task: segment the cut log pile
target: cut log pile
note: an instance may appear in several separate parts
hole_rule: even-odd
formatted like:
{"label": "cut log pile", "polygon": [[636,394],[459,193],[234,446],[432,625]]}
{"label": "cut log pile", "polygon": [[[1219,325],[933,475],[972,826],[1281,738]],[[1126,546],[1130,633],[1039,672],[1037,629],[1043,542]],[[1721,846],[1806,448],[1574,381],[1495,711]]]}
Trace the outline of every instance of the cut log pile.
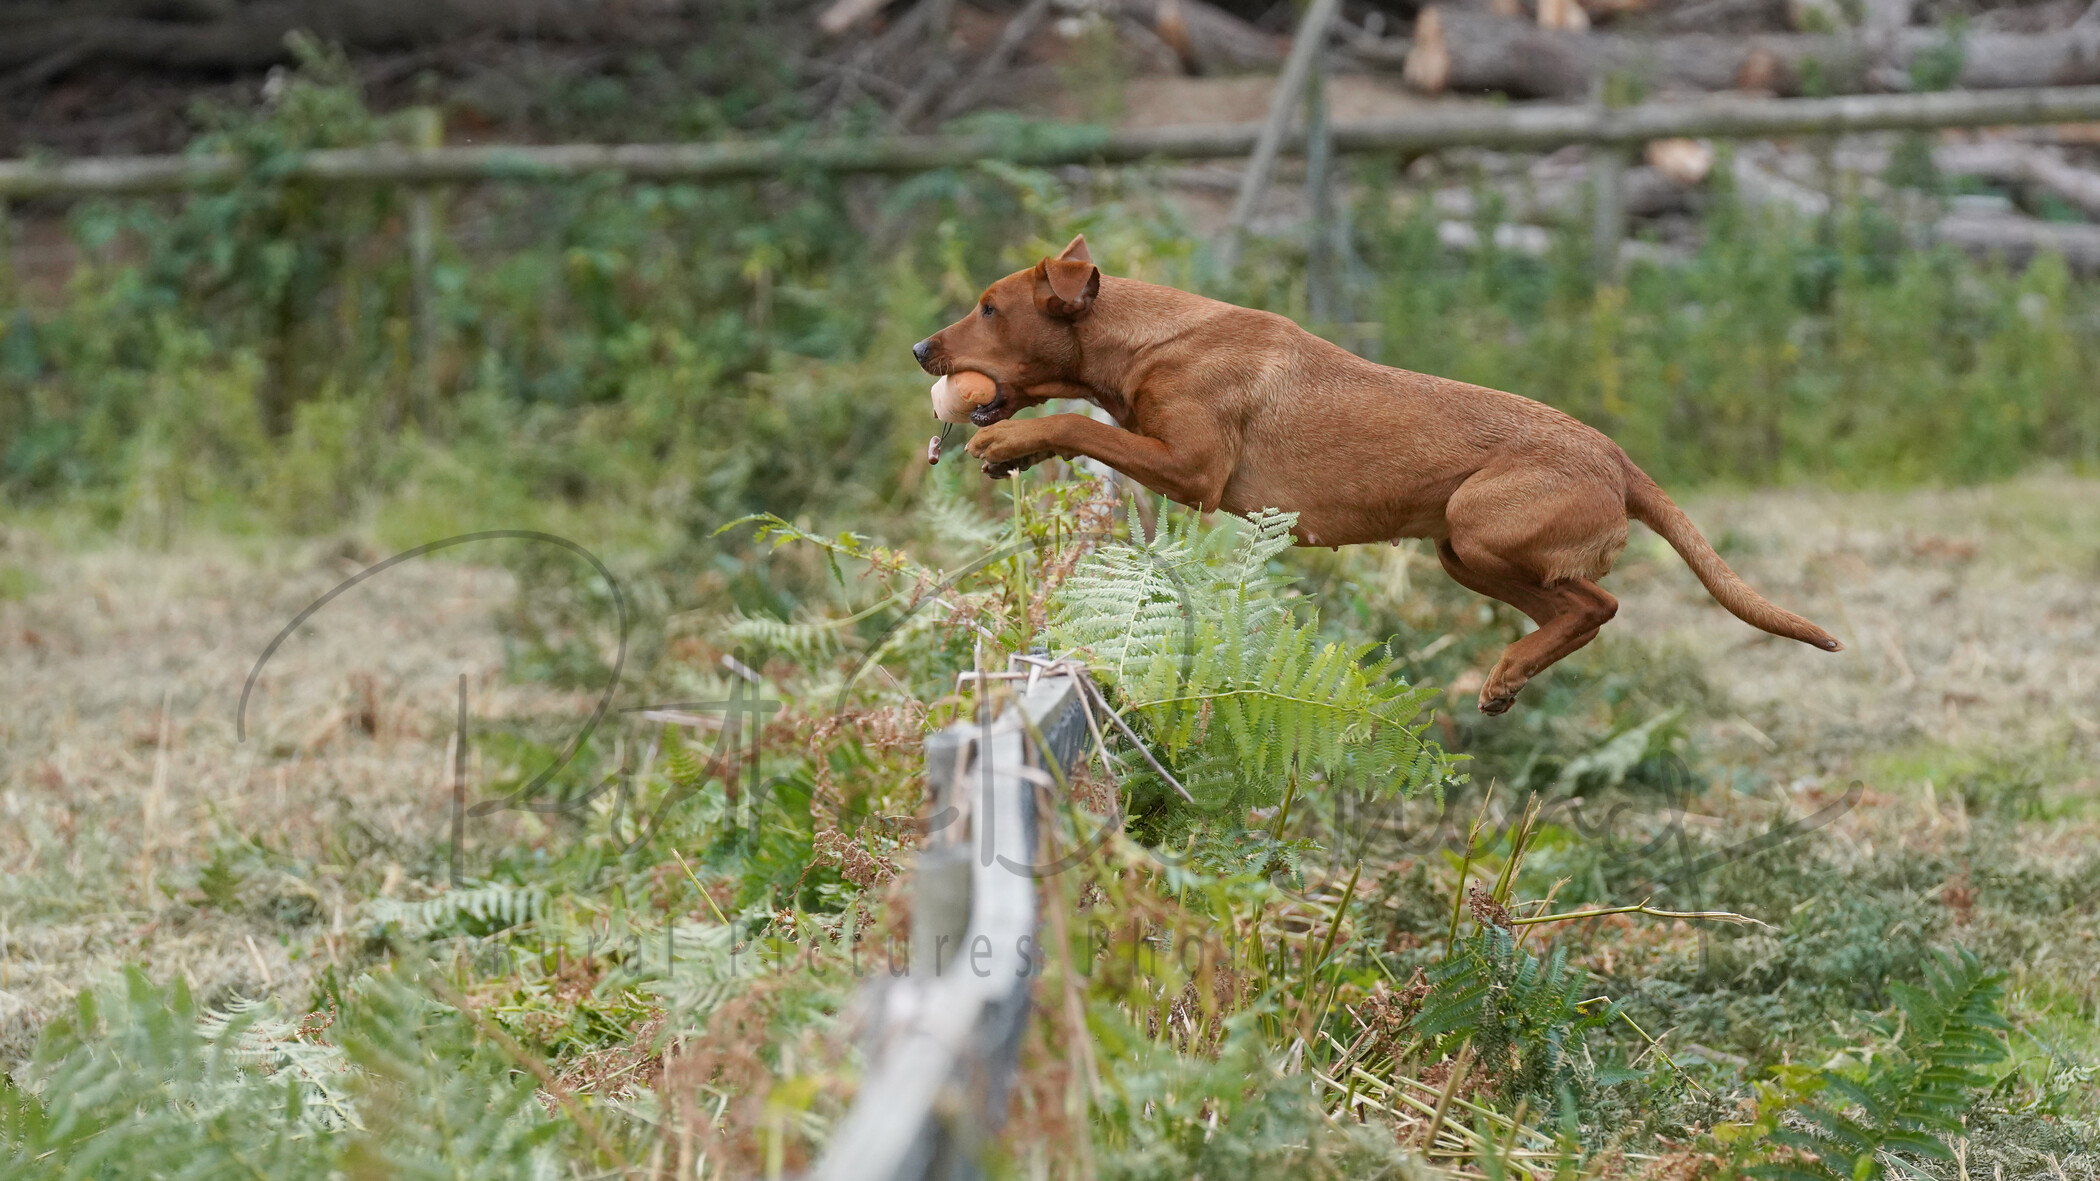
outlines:
{"label": "cut log pile", "polygon": [[2100,8],[2070,27],[2043,33],[1953,32],[1924,28],[1865,29],[1839,32],[1734,34],[1682,33],[1648,36],[1557,29],[1511,16],[1438,5],[1425,10],[1404,54],[1395,46],[1359,46],[1356,54],[1369,62],[1400,58],[1407,82],[1426,93],[1502,93],[1521,98],[1581,99],[1592,95],[1610,77],[1652,92],[1750,91],[1791,95],[1913,89],[1916,81],[1973,90],[2100,83]]}
{"label": "cut log pile", "polygon": [[[1329,43],[1339,62],[1358,68],[1400,71],[1426,93],[1504,93],[1517,97],[1587,98],[1609,76],[1651,92],[1742,89],[1784,94],[1903,90],[1922,86],[1996,88],[2100,82],[2100,2],[2047,0],[2014,8],[1980,8],[1963,31],[1923,25],[1913,0],[1439,0],[1424,7],[1393,0],[1351,0]],[[168,69],[253,70],[289,60],[288,35],[299,30],[357,52],[391,51],[485,36],[641,45],[680,29],[686,9],[705,10],[710,0],[0,0],[0,90],[20,91],[97,62]],[[1011,62],[1031,42],[1107,25],[1140,64],[1202,74],[1274,70],[1284,58],[1288,31],[1260,27],[1210,0],[828,0],[801,17],[812,36],[810,69],[819,77],[858,76],[856,91],[895,109],[932,73],[959,79],[990,63]],[[921,115],[953,107],[921,99]],[[980,85],[976,101],[997,97]]]}
{"label": "cut log pile", "polygon": [[[1790,150],[1771,143],[1743,144],[1727,155],[1727,180],[1737,200],[1750,209],[1776,208],[1802,217],[1821,217],[1833,211],[1832,184],[1905,215],[1917,246],[1943,244],[2021,265],[2042,251],[2061,255],[2075,273],[2100,276],[2100,225],[2032,216],[2018,211],[2052,198],[2100,217],[2100,206],[2081,204],[2100,195],[2100,172],[2069,166],[2057,149],[2002,138],[1943,143],[1932,152],[1932,165],[1944,181],[1975,178],[2021,189],[2019,200],[1990,196],[1958,197],[1940,204],[1917,194],[1901,194],[1880,179],[1892,166],[1894,153],[1884,144],[1852,143],[1827,154]],[[1579,226],[1590,198],[1589,162],[1578,148],[1539,158],[1480,151],[1417,166],[1411,179],[1428,190],[1444,244],[1460,249],[1477,249],[1482,196],[1491,192],[1504,223],[1496,229],[1496,244],[1503,250],[1542,256],[1551,242],[1550,228]],[[1645,163],[1626,170],[1622,192],[1626,213],[1662,229],[1657,244],[1640,248],[1659,261],[1686,255],[1696,237],[1695,216],[1708,206],[1713,175],[1652,144]],[[1702,153],[1707,170],[1718,164],[1715,155]]]}

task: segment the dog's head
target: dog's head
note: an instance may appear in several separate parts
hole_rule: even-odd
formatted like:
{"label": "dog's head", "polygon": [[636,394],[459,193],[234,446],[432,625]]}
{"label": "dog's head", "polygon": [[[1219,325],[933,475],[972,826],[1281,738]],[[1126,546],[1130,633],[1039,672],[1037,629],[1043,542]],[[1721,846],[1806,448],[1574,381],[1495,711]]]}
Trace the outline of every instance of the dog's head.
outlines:
{"label": "dog's head", "polygon": [[979,426],[1000,420],[1017,410],[1028,386],[1077,380],[1081,355],[1077,326],[1091,311],[1100,286],[1100,273],[1091,260],[1083,236],[1075,237],[1060,254],[994,282],[960,320],[915,345],[912,353],[926,372],[938,376],[967,371],[981,372],[998,383],[998,398],[971,414]]}

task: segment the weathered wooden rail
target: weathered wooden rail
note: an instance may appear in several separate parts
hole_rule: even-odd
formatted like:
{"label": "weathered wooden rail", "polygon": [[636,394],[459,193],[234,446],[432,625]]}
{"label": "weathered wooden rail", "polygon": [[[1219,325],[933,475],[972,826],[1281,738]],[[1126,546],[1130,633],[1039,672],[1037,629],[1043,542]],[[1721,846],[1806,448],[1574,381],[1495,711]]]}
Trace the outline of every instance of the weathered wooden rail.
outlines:
{"label": "weathered wooden rail", "polygon": [[[272,175],[325,185],[403,185],[413,188],[411,245],[419,304],[415,322],[419,376],[428,372],[433,316],[427,296],[434,218],[429,192],[438,186],[478,183],[559,183],[606,175],[644,183],[712,183],[798,176],[908,174],[998,160],[1022,166],[1106,165],[1251,156],[1232,226],[1241,226],[1266,182],[1267,165],[1280,153],[1304,154],[1324,196],[1329,158],[1336,153],[1417,154],[1462,147],[1539,151],[1586,143],[1620,166],[1599,169],[1594,232],[1598,272],[1611,274],[1625,229],[1624,164],[1639,144],[1668,138],[1768,138],[1881,131],[2051,124],[2100,120],[2100,86],[1760,100],[1734,98],[1628,106],[1544,104],[1453,107],[1366,120],[1328,122],[1318,96],[1319,70],[1309,79],[1285,78],[1268,121],[1129,129],[1036,123],[971,134],[869,138],[803,138],[687,144],[440,146],[425,132],[416,144],[316,151],[271,163]],[[254,163],[233,155],[188,154],[176,156],[0,161],[0,240],[5,240],[5,205],[11,200],[143,195],[225,187],[252,176]],[[1281,99],[1308,85],[1313,118],[1303,127],[1287,127],[1295,102]],[[1315,200],[1316,247],[1333,236],[1321,200]],[[1238,234],[1228,230],[1220,258],[1231,259]],[[1308,21],[1332,8],[1315,4]]]}
{"label": "weathered wooden rail", "polygon": [[[280,175],[325,184],[426,184],[560,182],[607,174],[645,182],[716,182],[808,174],[901,174],[964,166],[989,158],[1032,167],[1234,157],[1250,155],[1261,136],[1262,123],[1119,129],[1028,123],[995,132],[951,136],[745,141],[686,144],[382,147],[313,151],[284,166]],[[1725,99],[1622,107],[1556,104],[1466,107],[1331,123],[1326,130],[1335,151],[1414,153],[1459,147],[1550,149],[1572,144],[1634,145],[1674,137],[1763,138],[1879,131],[2049,124],[2100,120],[2100,86],[1772,100]],[[0,161],[0,198],[147,194],[227,185],[241,178],[251,165],[230,155]],[[1307,137],[1301,129],[1284,134],[1281,151],[1304,152]]]}
{"label": "weathered wooden rail", "polygon": [[1028,1015],[1033,977],[1041,972],[1045,951],[1037,937],[1038,792],[1054,780],[1045,767],[1076,767],[1089,733],[1081,682],[1070,675],[1049,675],[1020,663],[1011,701],[994,721],[954,724],[929,738],[925,747],[934,829],[914,868],[911,965],[907,977],[882,982],[869,998],[868,1064],[858,1098],[810,1175],[811,1181],[968,1181],[979,1176],[982,1153],[1002,1125]]}

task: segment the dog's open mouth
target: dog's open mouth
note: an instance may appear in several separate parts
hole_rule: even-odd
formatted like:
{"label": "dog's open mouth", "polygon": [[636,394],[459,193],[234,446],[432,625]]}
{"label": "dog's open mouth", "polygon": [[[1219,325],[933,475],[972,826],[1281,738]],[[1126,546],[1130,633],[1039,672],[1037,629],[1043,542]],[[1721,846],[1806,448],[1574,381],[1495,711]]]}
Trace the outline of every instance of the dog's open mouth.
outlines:
{"label": "dog's open mouth", "polygon": [[1018,408],[1018,401],[1009,385],[1004,382],[995,382],[995,396],[991,401],[971,411],[969,417],[974,426],[985,427],[1010,417]]}

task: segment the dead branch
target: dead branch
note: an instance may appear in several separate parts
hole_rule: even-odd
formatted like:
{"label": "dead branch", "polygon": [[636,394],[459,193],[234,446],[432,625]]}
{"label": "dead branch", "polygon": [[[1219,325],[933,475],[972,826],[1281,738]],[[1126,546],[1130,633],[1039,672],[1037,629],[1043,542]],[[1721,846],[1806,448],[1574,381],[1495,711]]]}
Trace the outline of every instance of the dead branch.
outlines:
{"label": "dead branch", "polygon": [[1006,71],[1022,48],[1048,17],[1053,0],[1029,0],[1022,10],[1007,22],[995,44],[969,76],[947,94],[938,109],[938,117],[947,118],[962,113],[979,100]]}

